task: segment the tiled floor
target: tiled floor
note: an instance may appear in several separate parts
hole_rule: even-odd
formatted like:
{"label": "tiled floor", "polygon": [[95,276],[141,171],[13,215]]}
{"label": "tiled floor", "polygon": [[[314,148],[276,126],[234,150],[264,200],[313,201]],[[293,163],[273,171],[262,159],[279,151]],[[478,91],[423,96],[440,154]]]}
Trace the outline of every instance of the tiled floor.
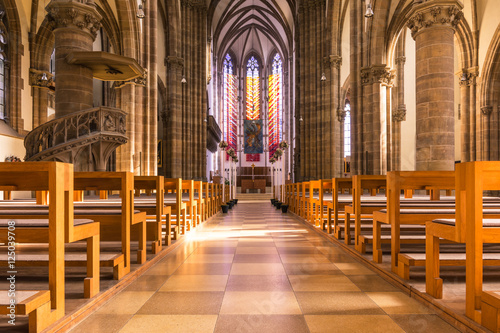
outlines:
{"label": "tiled floor", "polygon": [[153,267],[75,328],[71,332],[260,332],[458,332],[429,309],[410,298],[338,247],[324,239],[292,216],[278,211],[267,202],[255,203],[239,203],[230,213],[216,216],[200,230],[188,236],[184,244]]}

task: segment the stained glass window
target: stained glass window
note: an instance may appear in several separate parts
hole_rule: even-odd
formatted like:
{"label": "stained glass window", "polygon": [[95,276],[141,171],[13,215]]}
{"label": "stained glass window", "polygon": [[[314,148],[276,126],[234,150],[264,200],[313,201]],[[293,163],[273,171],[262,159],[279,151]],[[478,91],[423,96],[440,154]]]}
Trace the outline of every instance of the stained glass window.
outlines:
{"label": "stained glass window", "polygon": [[269,77],[269,157],[271,158],[278,147],[279,144],[282,140],[282,127],[281,129],[282,116],[282,61],[279,54],[277,53],[274,58],[272,64],[272,73]]}
{"label": "stained glass window", "polygon": [[344,157],[351,156],[351,125],[350,108],[350,104],[346,103],[344,110],[345,111],[344,128]]}
{"label": "stained glass window", "polygon": [[5,25],[3,21],[5,12],[2,9],[0,12],[0,119],[6,118],[5,101],[5,95],[6,91],[5,82],[5,78],[6,72],[5,67],[7,42],[7,30]]}
{"label": "stained glass window", "polygon": [[236,104],[237,96],[236,77],[232,60],[229,54],[227,54],[223,62],[224,74],[224,92],[223,105],[224,113],[223,111],[224,119],[224,132],[225,140],[231,148],[236,149],[237,147],[237,102]]}
{"label": "stained glass window", "polygon": [[259,64],[257,59],[253,56],[247,61],[247,69],[246,92],[246,120],[255,120],[260,119],[260,92],[259,69]]}

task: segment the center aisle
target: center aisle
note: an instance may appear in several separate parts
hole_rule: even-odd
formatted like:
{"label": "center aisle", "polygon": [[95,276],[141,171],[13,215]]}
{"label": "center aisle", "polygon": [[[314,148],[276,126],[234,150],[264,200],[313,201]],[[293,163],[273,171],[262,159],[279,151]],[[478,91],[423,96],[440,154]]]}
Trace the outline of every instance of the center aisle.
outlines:
{"label": "center aisle", "polygon": [[283,332],[458,332],[426,307],[410,298],[338,247],[320,236],[293,216],[277,210],[267,201],[258,203],[239,203],[227,214],[218,214],[200,230],[188,236],[184,244],[146,272],[128,287],[91,315],[71,332]]}

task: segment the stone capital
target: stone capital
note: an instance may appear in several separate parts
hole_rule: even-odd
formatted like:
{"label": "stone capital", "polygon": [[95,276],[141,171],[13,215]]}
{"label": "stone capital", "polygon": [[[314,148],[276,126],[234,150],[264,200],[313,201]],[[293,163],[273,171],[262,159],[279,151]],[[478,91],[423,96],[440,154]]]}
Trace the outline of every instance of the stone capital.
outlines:
{"label": "stone capital", "polygon": [[[54,87],[53,76],[51,73],[49,73],[34,69],[35,68],[30,68],[29,71],[29,84],[34,87],[38,87],[47,88]],[[47,80],[43,80],[42,78],[44,73],[46,74]]]}
{"label": "stone capital", "polygon": [[329,68],[333,68],[340,69],[340,67],[342,63],[342,57],[337,55],[329,55],[323,59],[325,65]]}
{"label": "stone capital", "polygon": [[455,30],[463,16],[462,10],[463,6],[458,0],[424,0],[420,2],[415,2],[409,14],[410,19],[408,21],[407,25],[411,32],[413,38],[415,39],[417,35],[426,29],[439,26],[445,26]]}
{"label": "stone capital", "polygon": [[475,70],[473,69],[469,70],[465,70],[465,69],[459,73],[459,85],[463,87],[471,86],[476,84],[476,79],[479,75],[479,73]]}
{"label": "stone capital", "polygon": [[395,58],[395,64],[398,65],[404,65],[406,62],[406,58],[405,56],[402,56]]}
{"label": "stone capital", "polygon": [[492,113],[493,107],[491,106],[485,106],[481,107],[481,113],[486,116],[490,115]]}
{"label": "stone capital", "polygon": [[346,111],[345,111],[340,108],[338,108],[337,111],[337,117],[338,121],[342,123],[343,122],[344,122],[346,115]]}
{"label": "stone capital", "polygon": [[80,30],[89,33],[94,40],[101,26],[100,22],[102,18],[93,4],[85,4],[80,2],[66,1],[52,1],[47,5],[46,9],[51,26],[55,29],[61,29],[63,28]]}
{"label": "stone capital", "polygon": [[394,80],[396,76],[396,71],[392,70],[388,67],[383,64],[381,65],[374,65],[370,67],[366,67],[361,69],[361,82],[363,85],[367,85],[376,83],[381,84],[392,86]]}
{"label": "stone capital", "polygon": [[181,5],[184,7],[192,8],[196,10],[205,11],[207,10],[207,8],[205,0],[181,0]]}
{"label": "stone capital", "polygon": [[402,104],[403,105],[399,105],[398,109],[393,112],[392,116],[392,120],[395,122],[401,122],[406,120],[406,105]]}
{"label": "stone capital", "polygon": [[303,2],[302,0],[299,6],[299,13],[306,11],[310,9],[313,9],[322,5],[326,4],[326,0],[304,0]]}
{"label": "stone capital", "polygon": [[168,56],[165,60],[165,64],[167,65],[168,70],[177,71],[182,71],[184,67],[184,59],[179,57],[172,56]]}

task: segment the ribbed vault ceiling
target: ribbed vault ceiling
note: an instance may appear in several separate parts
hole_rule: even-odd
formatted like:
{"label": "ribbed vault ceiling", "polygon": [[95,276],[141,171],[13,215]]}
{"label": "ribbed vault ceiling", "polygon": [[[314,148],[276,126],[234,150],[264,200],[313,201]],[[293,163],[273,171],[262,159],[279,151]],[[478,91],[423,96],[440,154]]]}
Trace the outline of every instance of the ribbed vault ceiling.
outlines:
{"label": "ribbed vault ceiling", "polygon": [[278,51],[283,57],[288,57],[293,41],[293,35],[295,4],[295,0],[206,0],[209,7],[208,20],[212,30],[215,55],[220,59],[230,50],[234,53],[238,67],[251,53],[257,54],[266,65],[271,52]]}

